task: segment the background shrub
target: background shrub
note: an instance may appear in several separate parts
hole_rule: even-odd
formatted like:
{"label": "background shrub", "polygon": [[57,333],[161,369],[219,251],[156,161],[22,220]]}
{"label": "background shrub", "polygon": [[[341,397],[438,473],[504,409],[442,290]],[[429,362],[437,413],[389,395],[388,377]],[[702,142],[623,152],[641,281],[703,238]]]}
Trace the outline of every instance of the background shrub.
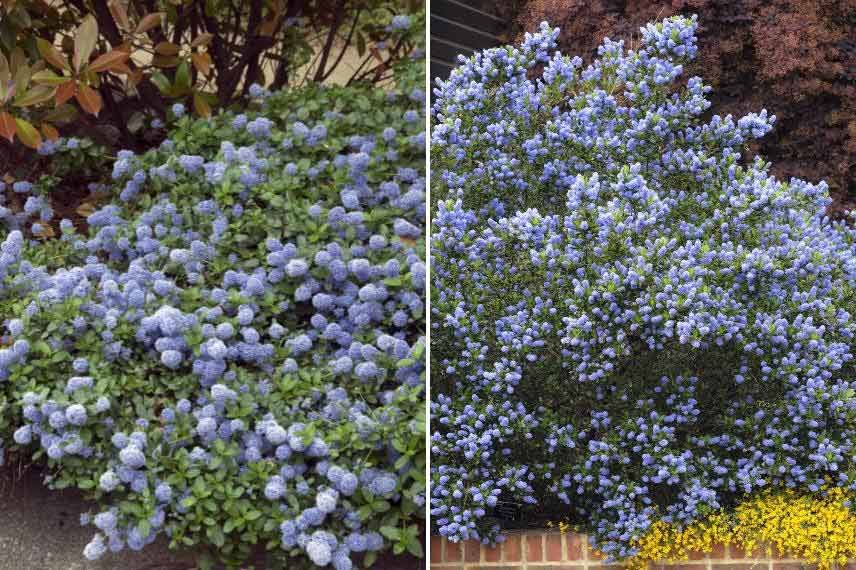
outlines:
{"label": "background shrub", "polygon": [[[39,148],[43,137],[54,140],[59,134],[54,126],[74,121],[78,110],[106,119],[115,134],[127,148],[139,148],[140,134],[153,118],[161,125],[168,116],[171,103],[180,102],[200,116],[209,116],[212,109],[248,101],[253,85],[275,89],[328,80],[342,63],[348,50],[355,50],[358,61],[346,83],[388,81],[399,64],[420,51],[424,43],[424,4],[409,0],[338,0],[334,3],[290,0],[240,2],[231,0],[162,2],[115,0],[108,2],[71,1],[51,4],[39,1],[19,0],[0,4],[0,135],[11,142],[15,137],[31,148]],[[309,70],[300,75],[296,72],[310,62]]]}
{"label": "background shrub", "polygon": [[768,134],[775,119],[764,111],[739,118],[706,115],[710,106],[701,78],[680,79],[686,65],[697,55],[696,18],[676,17],[643,27],[633,50],[605,39],[592,65],[554,51],[559,31],[544,24],[518,48],[502,47],[477,54],[436,85],[432,137],[432,196],[437,196],[432,237],[432,426],[432,522],[449,539],[495,539],[499,530],[490,510],[501,500],[516,500],[547,510],[560,505],[614,558],[634,555],[636,542],[658,521],[682,527],[764,489],[792,488],[808,493],[854,488],[854,359],[856,261],[853,229],[824,217],[830,201],[826,185],[774,179],[762,158],[749,156],[748,142]]}
{"label": "background shrub", "polygon": [[348,570],[358,558],[367,567],[383,548],[419,555],[425,488],[423,343],[424,325],[424,93],[412,79],[424,75],[424,64],[418,64],[390,91],[361,87],[310,87],[271,94],[263,90],[245,113],[222,113],[204,121],[192,119],[176,106],[177,124],[159,147],[143,154],[119,151],[109,184],[95,190],[110,197],[106,206],[95,198],[83,232],[66,219],[57,226],[57,239],[36,240],[40,204],[33,185],[6,189],[11,194],[27,196],[29,217],[9,219],[2,238],[0,303],[4,329],[0,354],[0,434],[7,449],[50,466],[52,488],[77,487],[95,499],[99,509],[82,517],[97,530],[84,553],[90,560],[124,547],[140,549],[164,533],[175,547],[201,547],[235,568],[258,545],[287,560],[288,568],[316,565]]}

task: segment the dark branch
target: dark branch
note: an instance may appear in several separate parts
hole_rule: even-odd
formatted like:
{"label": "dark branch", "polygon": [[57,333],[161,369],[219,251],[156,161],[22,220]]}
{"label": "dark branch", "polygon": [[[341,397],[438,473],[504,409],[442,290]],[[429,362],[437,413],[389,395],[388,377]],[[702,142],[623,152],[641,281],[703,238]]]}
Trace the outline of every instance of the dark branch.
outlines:
{"label": "dark branch", "polygon": [[339,65],[350,46],[361,14],[362,8],[358,8],[354,17],[354,20],[346,40],[337,58],[331,66],[326,74],[322,77],[321,81],[325,81],[334,71]]}
{"label": "dark branch", "polygon": [[314,81],[318,82],[322,81],[325,75],[325,68],[337,34],[342,22],[344,14],[344,8],[345,0],[339,0],[335,8],[335,18],[328,31],[326,40],[324,44],[314,78]]}

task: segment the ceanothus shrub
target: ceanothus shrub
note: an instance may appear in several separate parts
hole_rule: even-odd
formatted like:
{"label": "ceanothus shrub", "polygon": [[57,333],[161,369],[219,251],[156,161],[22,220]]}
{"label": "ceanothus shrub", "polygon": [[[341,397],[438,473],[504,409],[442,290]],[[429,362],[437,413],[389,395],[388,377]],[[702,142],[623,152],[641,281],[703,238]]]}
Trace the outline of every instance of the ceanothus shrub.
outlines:
{"label": "ceanothus shrub", "polygon": [[259,544],[294,567],[315,566],[346,570],[369,564],[386,547],[421,555],[419,536],[424,510],[424,259],[425,177],[424,93],[420,89],[314,88],[266,94],[244,114],[225,113],[206,121],[180,118],[168,141],[142,156],[120,151],[112,171],[114,199],[87,217],[87,236],[64,222],[61,239],[37,243],[19,229],[6,229],[0,248],[0,303],[5,319],[0,360],[2,431],[5,446],[51,466],[51,486],[81,488],[96,499],[99,509],[82,517],[96,532],[84,553],[90,560],[123,548],[140,549],[163,534],[177,547],[203,547],[234,568]]}
{"label": "ceanothus shrub", "polygon": [[854,489],[856,425],[853,365],[856,300],[856,232],[823,214],[830,201],[825,184],[775,180],[762,158],[746,158],[748,142],[769,132],[775,119],[764,111],[737,119],[708,114],[707,88],[698,77],[681,80],[683,65],[696,55],[696,19],[677,17],[644,27],[635,49],[626,52],[622,43],[604,40],[597,60],[584,68],[580,59],[553,52],[558,31],[545,24],[518,48],[492,48],[463,61],[447,81],[438,81],[432,111],[432,198],[435,202],[432,237],[432,522],[449,540],[502,538],[492,508],[501,500],[515,501],[568,515],[591,533],[599,548],[612,558],[625,558],[655,520],[684,525],[763,489],[790,488],[812,493],[831,487]]}

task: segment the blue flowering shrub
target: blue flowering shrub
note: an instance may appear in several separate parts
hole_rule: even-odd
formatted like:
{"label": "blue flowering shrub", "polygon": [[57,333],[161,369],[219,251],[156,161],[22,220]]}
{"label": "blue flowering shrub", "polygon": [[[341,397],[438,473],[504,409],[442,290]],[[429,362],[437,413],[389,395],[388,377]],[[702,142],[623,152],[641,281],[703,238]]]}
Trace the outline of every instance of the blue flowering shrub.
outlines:
{"label": "blue flowering shrub", "polygon": [[432,234],[432,522],[449,540],[498,538],[497,502],[508,501],[564,513],[592,534],[600,550],[616,559],[634,555],[633,545],[657,520],[683,526],[760,490],[790,488],[810,493],[831,487],[855,488],[856,373],[856,232],[824,216],[829,200],[826,185],[773,179],[764,160],[747,156],[749,142],[770,132],[775,118],[763,111],[737,119],[710,114],[701,78],[681,79],[684,64],[696,56],[696,18],[675,17],[643,28],[633,50],[606,39],[592,65],[554,51],[558,31],[545,24],[519,46],[490,49],[462,62],[447,81],[437,81],[432,114],[432,200],[436,200]]}
{"label": "blue flowering shrub", "polygon": [[424,92],[402,86],[389,92],[362,87],[319,87],[269,94],[244,114],[227,113],[202,121],[183,116],[163,145],[142,155],[121,151],[112,168],[112,200],[89,215],[85,234],[63,221],[61,239],[35,241],[26,227],[4,230],[0,252],[0,306],[4,317],[0,369],[1,432],[6,450],[50,466],[52,488],[79,487],[97,500],[98,510],[82,518],[95,529],[84,556],[92,560],[126,547],[139,550],[163,534],[177,547],[201,547],[235,568],[259,546],[286,560],[289,568],[328,567],[340,570],[369,566],[384,548],[419,556],[425,497],[424,400],[425,178]]}

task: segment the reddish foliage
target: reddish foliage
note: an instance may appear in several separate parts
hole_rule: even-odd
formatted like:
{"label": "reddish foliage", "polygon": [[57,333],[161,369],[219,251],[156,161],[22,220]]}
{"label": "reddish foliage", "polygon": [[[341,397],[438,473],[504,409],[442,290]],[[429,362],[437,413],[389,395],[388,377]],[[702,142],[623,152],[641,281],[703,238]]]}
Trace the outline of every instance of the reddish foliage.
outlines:
{"label": "reddish foliage", "polygon": [[762,140],[757,150],[772,162],[775,175],[787,178],[794,176],[813,181],[823,179],[827,181],[839,207],[856,208],[856,0],[674,0],[670,3],[645,0],[629,2],[617,0],[532,0],[520,11],[516,23],[520,30],[533,30],[542,19],[561,28],[560,45],[563,51],[591,60],[602,38],[623,39],[628,47],[639,41],[639,27],[649,22],[676,14],[699,14],[699,58],[687,72],[700,76],[714,87],[712,113],[740,115],[765,108],[777,116],[778,122],[773,132]]}

